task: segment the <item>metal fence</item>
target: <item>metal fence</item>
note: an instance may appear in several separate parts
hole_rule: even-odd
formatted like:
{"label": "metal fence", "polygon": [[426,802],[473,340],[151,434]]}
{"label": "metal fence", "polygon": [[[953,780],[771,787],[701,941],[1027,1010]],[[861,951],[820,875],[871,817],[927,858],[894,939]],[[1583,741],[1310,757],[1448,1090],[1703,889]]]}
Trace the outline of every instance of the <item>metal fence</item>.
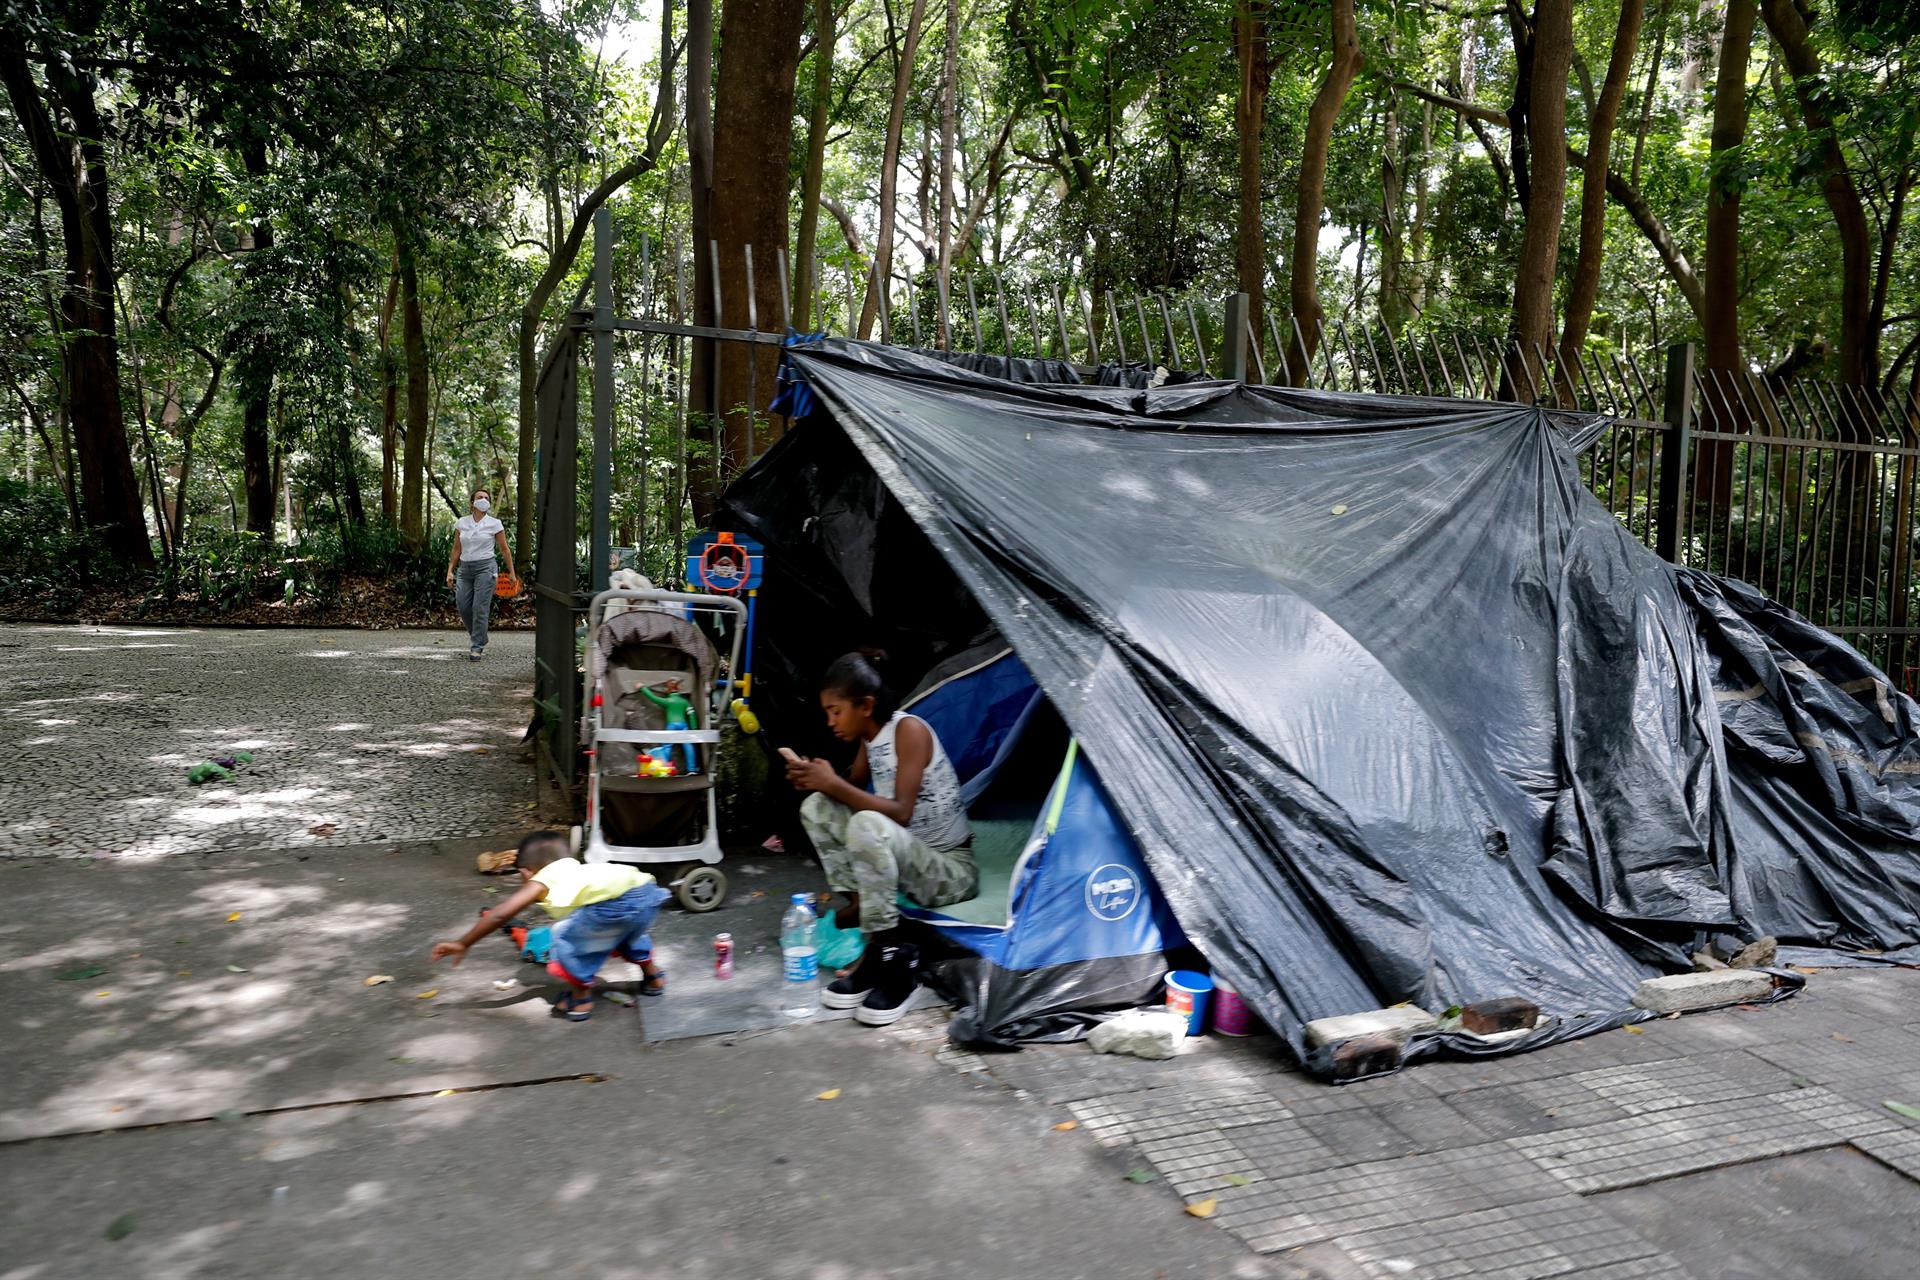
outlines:
{"label": "metal fence", "polygon": [[[1657,362],[1602,346],[1563,360],[1550,350],[1521,351],[1504,337],[1333,320],[1310,328],[1276,307],[1256,326],[1244,296],[1092,291],[1059,274],[962,271],[945,290],[931,272],[894,277],[816,265],[810,287],[812,329],[851,334],[875,284],[874,339],[883,343],[1064,360],[1087,372],[1106,364],[1154,366],[1258,383],[1284,382],[1291,362],[1307,387],[1378,395],[1517,400],[1610,419],[1579,461],[1585,483],[1634,536],[1675,563],[1741,578],[1853,644],[1911,692],[1920,669],[1912,580],[1916,485],[1920,478],[1920,401],[1824,382],[1703,369],[1691,345],[1674,346]],[[640,282],[624,300],[615,295],[610,219],[596,218],[595,264],[542,368],[540,456],[556,461],[541,477],[539,572],[534,585],[542,603],[537,699],[565,727],[576,709],[570,675],[577,552],[574,544],[580,355],[593,351],[591,584],[604,587],[610,534],[606,516],[614,410],[613,349],[621,333],[665,342],[659,384],[672,388],[671,536],[677,543],[689,484],[688,431],[716,458],[721,447],[717,419],[696,426],[686,408],[690,343],[778,344],[788,329],[794,289],[784,249],[758,256],[780,279],[780,315],[758,316],[751,298],[755,253],[745,248],[745,314],[731,314],[719,293],[720,246],[709,242],[715,326],[688,324],[689,246],[642,242]],[[564,787],[572,735],[563,729],[544,761]],[[709,466],[709,483],[724,480],[724,470]]]}

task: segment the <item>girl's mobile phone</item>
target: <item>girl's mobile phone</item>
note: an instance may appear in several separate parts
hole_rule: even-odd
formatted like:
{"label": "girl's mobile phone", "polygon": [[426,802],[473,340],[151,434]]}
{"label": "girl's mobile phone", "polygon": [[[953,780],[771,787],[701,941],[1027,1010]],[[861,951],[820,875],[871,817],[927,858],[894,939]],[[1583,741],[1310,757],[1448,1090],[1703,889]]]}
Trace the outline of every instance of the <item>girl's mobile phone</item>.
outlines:
{"label": "girl's mobile phone", "polygon": [[801,762],[802,758],[790,748],[784,746],[779,748],[779,754],[785,758],[789,763],[797,764]]}

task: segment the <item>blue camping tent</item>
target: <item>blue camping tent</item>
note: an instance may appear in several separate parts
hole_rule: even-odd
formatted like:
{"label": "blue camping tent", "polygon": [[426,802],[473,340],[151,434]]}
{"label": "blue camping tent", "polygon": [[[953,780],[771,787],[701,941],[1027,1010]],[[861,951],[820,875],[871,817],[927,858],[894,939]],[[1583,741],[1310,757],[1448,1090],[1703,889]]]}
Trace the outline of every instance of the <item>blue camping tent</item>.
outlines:
{"label": "blue camping tent", "polygon": [[982,892],[971,901],[941,910],[907,909],[929,936],[923,949],[927,979],[960,1009],[952,1027],[953,1038],[965,1043],[1006,1045],[1077,1038],[1104,1013],[1153,999],[1169,966],[1166,952],[1187,946],[1185,937],[1077,743],[1068,741],[1057,778],[1036,811],[993,804],[994,782],[1043,709],[1044,694],[1011,649],[995,645],[964,652],[932,671],[904,707],[929,723],[947,748],[974,812]]}

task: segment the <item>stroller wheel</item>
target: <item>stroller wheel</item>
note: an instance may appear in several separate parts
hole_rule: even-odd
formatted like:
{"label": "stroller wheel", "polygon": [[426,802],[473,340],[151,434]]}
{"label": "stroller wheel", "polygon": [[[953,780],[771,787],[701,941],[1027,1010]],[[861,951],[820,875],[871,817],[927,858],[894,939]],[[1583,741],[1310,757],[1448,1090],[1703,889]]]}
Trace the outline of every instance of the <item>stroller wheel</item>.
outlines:
{"label": "stroller wheel", "polygon": [[728,888],[728,878],[718,867],[701,864],[694,864],[685,868],[673,887],[679,902],[684,909],[692,913],[705,913],[717,908],[724,899]]}

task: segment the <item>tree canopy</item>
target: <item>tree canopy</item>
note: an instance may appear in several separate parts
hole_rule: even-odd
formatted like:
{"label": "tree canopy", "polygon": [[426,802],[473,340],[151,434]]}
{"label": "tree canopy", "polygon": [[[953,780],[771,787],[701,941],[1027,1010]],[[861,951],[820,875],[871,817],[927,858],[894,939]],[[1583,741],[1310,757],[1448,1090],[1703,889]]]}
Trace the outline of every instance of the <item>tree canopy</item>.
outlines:
{"label": "tree canopy", "polygon": [[[0,454],[11,480],[53,487],[68,525],[116,561],[174,574],[240,539],[423,548],[484,482],[526,550],[534,365],[581,284],[592,212],[607,206],[620,233],[619,295],[691,322],[739,323],[741,243],[762,254],[754,286],[763,328],[785,303],[771,256],[783,253],[797,315],[815,327],[872,332],[886,291],[911,278],[931,343],[958,323],[967,279],[1004,280],[1013,288],[1253,296],[1256,334],[1307,321],[1268,361],[1278,379],[1313,353],[1316,316],[1405,335],[1516,337],[1542,351],[1648,354],[1675,340],[1701,340],[1709,362],[1780,378],[1829,378],[1892,396],[1920,391],[1920,236],[1907,209],[1920,168],[1920,24],[1899,0],[1533,0],[721,0],[397,0],[374,8],[311,0],[44,0],[0,17],[0,261],[3,265]],[[771,367],[651,340],[621,350],[619,532],[665,568],[703,485],[765,445]],[[1524,359],[1508,371],[1513,395],[1536,378]]]}

